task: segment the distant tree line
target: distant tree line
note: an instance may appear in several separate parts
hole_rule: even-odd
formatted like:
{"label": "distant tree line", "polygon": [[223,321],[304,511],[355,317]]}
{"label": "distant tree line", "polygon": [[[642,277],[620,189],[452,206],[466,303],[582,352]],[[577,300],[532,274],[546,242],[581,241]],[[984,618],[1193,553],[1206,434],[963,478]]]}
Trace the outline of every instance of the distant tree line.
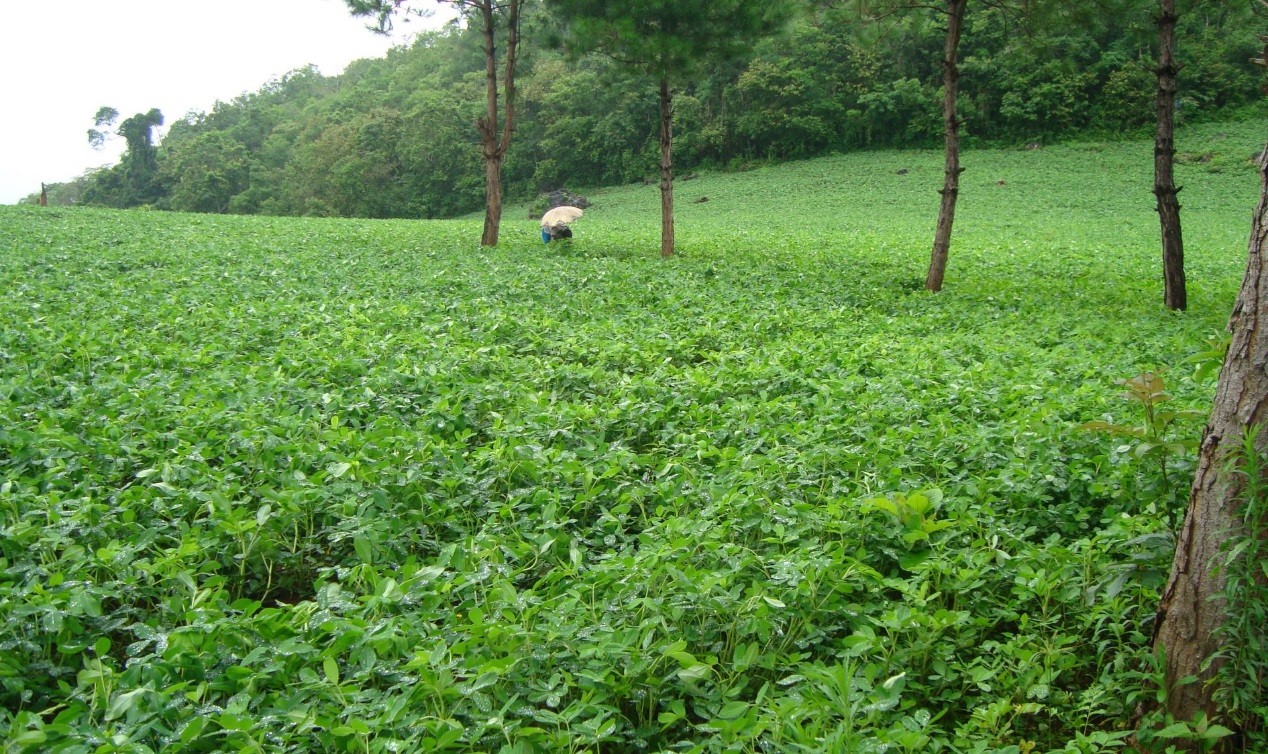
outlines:
{"label": "distant tree line", "polygon": [[[79,202],[200,212],[365,217],[446,217],[478,210],[485,202],[485,167],[475,123],[486,110],[484,39],[478,26],[467,22],[426,34],[383,58],[357,61],[338,77],[303,68],[204,113],[192,113],[176,121],[157,148],[141,140],[118,165],[48,189],[51,203]],[[807,3],[783,33],[763,39],[737,60],[701,70],[677,85],[673,102],[673,162],[680,171],[712,166],[732,170],[759,161],[810,157],[830,152],[894,146],[936,146],[943,138],[942,88],[945,17],[932,10],[917,10],[877,20],[844,3]],[[1113,13],[1053,12],[1024,19],[987,5],[965,16],[959,63],[959,113],[965,142],[1038,143],[1081,133],[1146,135],[1155,120],[1156,2],[1118,1]],[[655,179],[661,172],[659,81],[600,54],[570,55],[562,27],[539,0],[524,0],[520,25],[515,134],[501,165],[507,194],[522,197],[548,188],[596,186]],[[1255,100],[1261,76],[1250,61],[1262,48],[1254,2],[1191,3],[1179,17],[1177,118],[1182,122],[1214,116]]]}

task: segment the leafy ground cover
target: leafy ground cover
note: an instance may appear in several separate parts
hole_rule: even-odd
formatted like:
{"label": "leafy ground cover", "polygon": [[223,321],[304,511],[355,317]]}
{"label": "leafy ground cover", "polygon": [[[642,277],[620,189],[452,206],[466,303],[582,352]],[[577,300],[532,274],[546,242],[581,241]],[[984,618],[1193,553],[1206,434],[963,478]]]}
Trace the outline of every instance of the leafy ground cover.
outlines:
{"label": "leafy ground cover", "polygon": [[[1137,697],[1148,690],[1148,635],[1191,460],[1177,452],[1145,464],[1129,443],[1081,424],[1142,425],[1142,407],[1122,398],[1122,379],[1159,371],[1178,407],[1206,409],[1212,390],[1187,361],[1224,328],[1242,272],[1261,128],[1217,123],[1181,136],[1190,312],[1163,310],[1147,143],[1083,144],[969,154],[947,289],[934,297],[921,291],[941,156],[923,152],[854,154],[680,183],[680,258],[658,259],[654,186],[600,191],[570,246],[544,248],[532,220],[506,222],[502,247],[477,249],[478,222],[371,222],[0,208],[0,650],[0,718],[9,751],[544,751],[1110,751],[1122,748]],[[1200,420],[1167,427],[1177,440],[1198,435]]]}

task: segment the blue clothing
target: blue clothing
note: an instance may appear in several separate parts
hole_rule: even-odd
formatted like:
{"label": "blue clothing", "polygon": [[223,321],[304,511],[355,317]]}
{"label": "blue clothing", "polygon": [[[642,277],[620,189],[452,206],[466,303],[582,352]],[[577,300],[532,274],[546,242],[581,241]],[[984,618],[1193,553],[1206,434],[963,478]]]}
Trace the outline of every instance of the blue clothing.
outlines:
{"label": "blue clothing", "polygon": [[555,226],[542,228],[542,238],[544,243],[548,244],[555,240],[570,239],[574,236],[571,230],[567,225],[560,224]]}

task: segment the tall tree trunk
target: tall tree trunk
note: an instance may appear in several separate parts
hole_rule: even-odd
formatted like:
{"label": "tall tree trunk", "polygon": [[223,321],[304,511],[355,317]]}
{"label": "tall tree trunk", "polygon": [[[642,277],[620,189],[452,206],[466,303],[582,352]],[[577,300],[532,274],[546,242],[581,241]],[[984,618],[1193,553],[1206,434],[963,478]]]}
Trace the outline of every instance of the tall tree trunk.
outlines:
{"label": "tall tree trunk", "polygon": [[498,239],[502,206],[502,186],[501,181],[502,161],[501,156],[490,156],[486,153],[485,159],[486,175],[486,209],[481,246],[496,246]]}
{"label": "tall tree trunk", "polygon": [[[1188,509],[1178,539],[1171,575],[1162,596],[1154,640],[1155,648],[1165,650],[1168,711],[1177,719],[1190,721],[1198,710],[1214,716],[1213,688],[1208,682],[1217,672],[1220,660],[1204,665],[1220,648],[1220,630],[1225,618],[1225,573],[1221,566],[1223,541],[1244,531],[1240,499],[1245,484],[1242,475],[1228,472],[1229,452],[1241,446],[1246,428],[1268,421],[1268,339],[1261,335],[1268,330],[1268,267],[1264,259],[1268,237],[1268,144],[1261,159],[1261,197],[1253,219],[1244,280],[1229,323],[1232,338],[1219,379],[1213,412],[1204,434]],[[1268,452],[1268,430],[1256,434],[1256,452]],[[1180,685],[1181,678],[1196,677],[1197,682]]]}
{"label": "tall tree trunk", "polygon": [[941,290],[946,269],[959,186],[959,177],[963,170],[959,162],[959,132],[960,122],[957,112],[958,86],[958,50],[967,0],[947,0],[947,32],[943,65],[944,81],[945,172],[941,203],[929,270],[925,286],[926,290],[935,292]]}
{"label": "tall tree trunk", "polygon": [[1160,14],[1157,22],[1159,29],[1159,57],[1156,72],[1158,81],[1157,96],[1157,131],[1155,149],[1155,192],[1160,220],[1163,255],[1164,303],[1171,310],[1186,310],[1187,299],[1179,203],[1177,195],[1180,189],[1175,186],[1173,169],[1174,147],[1174,109],[1178,68],[1175,59],[1175,30],[1178,19],[1175,0],[1160,0]]}
{"label": "tall tree trunk", "polygon": [[514,121],[514,87],[517,51],[519,38],[519,13],[521,0],[510,0],[507,6],[508,21],[506,61],[504,71],[504,84],[506,101],[504,122],[499,130],[499,100],[497,62],[495,40],[495,0],[480,0],[478,6],[483,24],[483,43],[486,66],[486,114],[477,120],[486,168],[486,212],[481,244],[485,246],[495,246],[498,240],[502,207],[502,186],[501,179],[502,163],[510,143]]}
{"label": "tall tree trunk", "polygon": [[675,252],[673,202],[672,165],[672,104],[670,88],[667,78],[662,78],[660,82],[660,133],[661,159],[660,163],[661,177],[660,183],[662,214],[662,236],[661,253],[662,257],[671,257]]}

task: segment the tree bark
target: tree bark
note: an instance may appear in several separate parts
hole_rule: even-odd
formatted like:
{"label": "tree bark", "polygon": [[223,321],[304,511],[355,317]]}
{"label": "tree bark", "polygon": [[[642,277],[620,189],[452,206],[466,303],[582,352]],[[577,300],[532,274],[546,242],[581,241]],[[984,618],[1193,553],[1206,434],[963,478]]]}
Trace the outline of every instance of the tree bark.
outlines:
{"label": "tree bark", "polygon": [[945,168],[944,185],[941,191],[942,198],[929,269],[925,285],[926,290],[935,292],[941,290],[948,258],[959,185],[959,177],[963,170],[959,162],[959,132],[960,122],[957,111],[958,87],[958,50],[967,0],[947,0],[947,29],[944,62],[943,60],[944,86]]}
{"label": "tree bark", "polygon": [[481,246],[496,246],[498,240],[501,214],[502,210],[502,185],[501,181],[502,161],[501,156],[491,156],[486,152],[485,160],[486,174],[486,211]]}
{"label": "tree bark", "polygon": [[499,88],[495,39],[495,0],[480,0],[478,5],[483,25],[483,43],[486,66],[486,114],[477,120],[486,168],[486,212],[481,242],[482,246],[495,246],[498,240],[502,207],[502,188],[501,177],[502,163],[509,146],[513,129],[515,111],[514,107],[516,58],[519,38],[519,13],[521,0],[510,0],[507,6],[508,20],[506,63],[504,68],[505,118],[499,129]]}
{"label": "tree bark", "polygon": [[1174,111],[1178,69],[1175,59],[1175,30],[1178,19],[1175,0],[1160,0],[1160,14],[1157,21],[1159,29],[1159,57],[1156,72],[1158,81],[1157,98],[1157,131],[1155,149],[1155,192],[1160,220],[1163,255],[1164,302],[1168,309],[1184,311],[1187,307],[1187,298],[1179,204],[1173,171],[1174,149]]}
{"label": "tree bark", "polygon": [[671,257],[675,251],[673,204],[672,163],[672,101],[670,87],[667,78],[662,78],[660,82],[660,133],[661,158],[660,165],[661,177],[660,181],[662,216],[662,232],[661,257]]}
{"label": "tree bark", "polygon": [[[1229,452],[1241,446],[1245,430],[1268,419],[1268,338],[1260,335],[1268,331],[1268,268],[1263,257],[1268,236],[1268,144],[1261,160],[1261,197],[1253,219],[1246,272],[1229,324],[1232,337],[1219,380],[1212,416],[1205,429],[1188,509],[1178,539],[1171,575],[1162,596],[1153,645],[1165,653],[1168,710],[1177,720],[1191,720],[1198,710],[1213,718],[1218,710],[1213,702],[1214,689],[1210,683],[1220,664],[1218,657],[1207,667],[1203,666],[1221,647],[1220,629],[1225,618],[1223,554],[1221,547],[1226,539],[1244,532],[1240,501],[1244,486],[1243,476],[1228,471]],[[1268,452],[1268,430],[1256,434],[1256,452]],[[1191,675],[1197,682],[1180,685],[1180,680]]]}

